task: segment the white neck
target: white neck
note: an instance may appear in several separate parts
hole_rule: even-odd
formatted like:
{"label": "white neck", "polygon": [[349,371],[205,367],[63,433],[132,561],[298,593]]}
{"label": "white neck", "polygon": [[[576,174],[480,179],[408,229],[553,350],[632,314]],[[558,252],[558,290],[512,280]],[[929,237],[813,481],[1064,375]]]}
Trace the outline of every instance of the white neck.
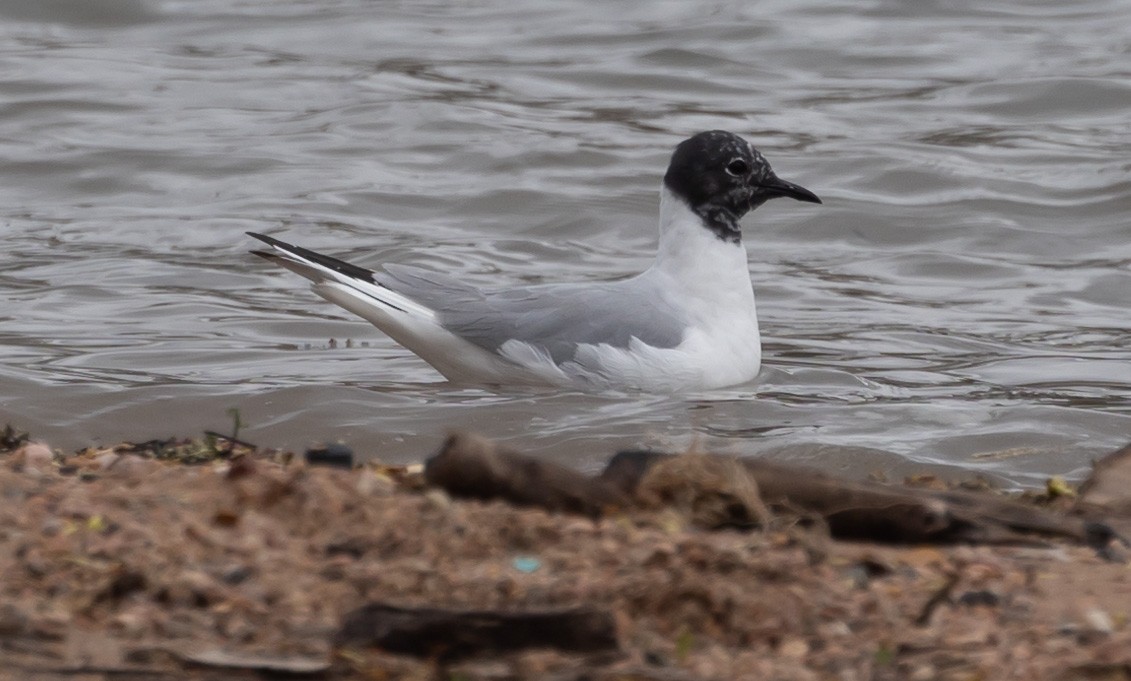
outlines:
{"label": "white neck", "polygon": [[699,371],[698,386],[716,387],[748,381],[758,374],[761,356],[760,338],[754,294],[749,273],[746,252],[742,243],[721,239],[680,199],[664,188],[661,194],[659,245],[655,264],[640,276],[656,280],[653,284],[683,310],[687,327],[679,349]]}
{"label": "white neck", "polygon": [[691,210],[684,201],[663,187],[661,192],[658,253],[652,269],[662,272],[678,281],[689,293],[702,291],[706,296],[718,295],[723,292],[731,292],[753,300],[753,293],[748,270],[747,255],[743,244],[722,239],[704,225],[702,219]]}

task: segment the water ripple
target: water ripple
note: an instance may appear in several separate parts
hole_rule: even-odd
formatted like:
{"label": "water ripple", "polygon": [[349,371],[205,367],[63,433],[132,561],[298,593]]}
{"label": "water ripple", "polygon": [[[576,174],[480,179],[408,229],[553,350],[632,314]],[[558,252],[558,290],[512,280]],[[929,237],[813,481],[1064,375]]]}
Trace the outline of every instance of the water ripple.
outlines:
{"label": "water ripple", "polygon": [[[590,468],[615,447],[708,445],[856,470],[962,466],[1026,485],[1051,472],[1076,472],[1131,433],[1131,328],[1126,313],[1131,281],[1131,168],[1126,159],[1128,6],[1104,0],[1023,8],[1000,1],[959,8],[940,2],[803,5],[777,0],[758,5],[665,3],[594,10],[589,2],[477,4],[301,0],[45,0],[1,5],[0,143],[7,154],[0,175],[5,252],[0,258],[0,384],[7,416],[65,446],[225,427],[228,407],[239,407],[253,439],[295,448],[325,437],[345,438],[366,455],[405,461],[426,455],[446,428],[475,428],[534,452]],[[766,368],[757,384],[688,397],[457,389],[365,324],[315,298],[294,278],[246,255],[245,230],[268,232],[368,265],[397,260],[442,269],[476,283],[613,278],[646,267],[653,242],[657,185],[671,145],[689,132],[717,126],[754,138],[782,175],[812,188],[827,201],[820,209],[772,203],[747,220],[747,240],[763,323]]]}

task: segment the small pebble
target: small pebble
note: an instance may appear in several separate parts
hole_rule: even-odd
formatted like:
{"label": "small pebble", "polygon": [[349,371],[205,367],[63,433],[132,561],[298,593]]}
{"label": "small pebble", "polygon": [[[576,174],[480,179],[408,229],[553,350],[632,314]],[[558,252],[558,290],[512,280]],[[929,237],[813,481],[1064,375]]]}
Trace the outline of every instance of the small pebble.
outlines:
{"label": "small pebble", "polygon": [[433,488],[424,493],[424,497],[434,508],[441,509],[449,509],[452,505],[452,499],[444,490],[437,488]]}
{"label": "small pebble", "polygon": [[54,454],[48,446],[39,442],[30,442],[23,445],[11,455],[9,465],[12,470],[39,473],[51,471],[54,467]]}
{"label": "small pebble", "polygon": [[379,473],[365,471],[359,476],[356,487],[359,493],[366,496],[385,496],[393,493],[396,489],[396,484],[389,476]]}
{"label": "small pebble", "polygon": [[542,565],[541,561],[537,558],[529,556],[521,556],[513,559],[512,562],[512,566],[517,570],[525,574],[529,574],[538,570]]}
{"label": "small pebble", "polygon": [[1114,622],[1107,612],[1098,608],[1093,607],[1085,610],[1083,614],[1084,621],[1092,631],[1103,633],[1112,633],[1114,630]]}
{"label": "small pebble", "polygon": [[108,470],[117,464],[122,457],[121,455],[111,452],[106,452],[98,456],[94,459],[97,468],[102,471]]}
{"label": "small pebble", "polygon": [[932,681],[935,679],[939,678],[938,671],[933,667],[929,665],[919,665],[914,668],[908,676],[909,681]]}
{"label": "small pebble", "polygon": [[41,533],[46,537],[50,537],[57,536],[63,530],[63,523],[56,517],[52,516],[44,520],[41,526]]}
{"label": "small pebble", "polygon": [[21,609],[14,604],[10,603],[0,604],[0,636],[16,636],[22,634],[27,628],[29,620],[28,615]]}
{"label": "small pebble", "polygon": [[221,579],[226,583],[232,585],[237,585],[249,578],[252,574],[252,570],[249,566],[242,564],[234,564],[222,570]]}
{"label": "small pebble", "polygon": [[308,449],[305,453],[305,459],[308,465],[320,465],[343,468],[353,468],[353,452],[348,446],[338,443],[333,443],[324,446]]}
{"label": "small pebble", "polygon": [[975,591],[968,591],[960,595],[956,601],[963,606],[972,607],[978,606],[995,607],[1000,606],[1001,598],[996,593],[986,590],[979,590]]}
{"label": "small pebble", "polygon": [[809,652],[810,648],[808,644],[804,639],[796,637],[787,637],[779,646],[778,651],[783,657],[799,660],[805,657]]}
{"label": "small pebble", "polygon": [[127,638],[138,639],[146,632],[147,624],[144,618],[136,612],[124,612],[114,616],[110,623],[121,634]]}

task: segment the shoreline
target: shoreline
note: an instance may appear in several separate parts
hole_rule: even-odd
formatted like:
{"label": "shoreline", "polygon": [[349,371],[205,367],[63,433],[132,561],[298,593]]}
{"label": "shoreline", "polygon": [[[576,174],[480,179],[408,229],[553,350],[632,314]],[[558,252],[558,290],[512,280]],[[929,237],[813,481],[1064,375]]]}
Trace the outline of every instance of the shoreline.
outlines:
{"label": "shoreline", "polygon": [[[652,679],[1089,678],[1131,670],[1131,580],[1121,542],[1094,545],[1046,535],[1002,543],[887,543],[833,539],[829,523],[773,509],[750,526],[708,530],[679,493],[649,504],[605,498],[596,509],[551,510],[504,501],[463,499],[417,467],[366,465],[346,468],[307,464],[302,456],[218,439],[175,439],[160,459],[136,445],[85,451],[59,458],[8,432],[0,446],[0,678],[233,678],[274,678]],[[390,608],[436,639],[426,650],[413,652],[373,633],[388,625]],[[555,623],[557,634],[515,647],[534,621]],[[571,639],[560,632],[586,612],[590,638]],[[350,628],[366,607],[384,609],[381,622]],[[520,627],[500,641],[470,624]],[[1075,502],[1068,493],[1050,502],[1056,513],[1070,518]],[[728,487],[727,496],[762,503],[740,487]],[[718,480],[685,467],[678,479]],[[550,475],[547,489],[579,489]]]}

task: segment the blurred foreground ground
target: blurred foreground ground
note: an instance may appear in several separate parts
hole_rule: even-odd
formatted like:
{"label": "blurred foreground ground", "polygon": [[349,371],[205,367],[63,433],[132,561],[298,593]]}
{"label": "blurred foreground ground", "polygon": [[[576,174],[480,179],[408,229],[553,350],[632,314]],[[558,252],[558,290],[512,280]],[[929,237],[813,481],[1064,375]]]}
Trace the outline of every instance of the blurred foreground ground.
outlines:
{"label": "blurred foreground ground", "polygon": [[[276,452],[236,451],[232,457],[190,465],[107,450],[61,457],[31,444],[0,455],[0,679],[140,679],[323,678],[394,679],[1131,679],[1131,572],[1126,564],[1086,547],[1040,540],[1029,546],[890,546],[832,541],[819,529],[788,525],[747,532],[699,530],[672,510],[626,512],[597,520],[494,502],[461,501],[426,486],[412,469],[372,467],[341,469],[306,466]],[[615,646],[586,652],[544,648],[462,655],[398,655],[361,645],[335,645],[344,615],[372,601],[404,607],[555,612],[580,606],[608,614],[615,626]]]}

